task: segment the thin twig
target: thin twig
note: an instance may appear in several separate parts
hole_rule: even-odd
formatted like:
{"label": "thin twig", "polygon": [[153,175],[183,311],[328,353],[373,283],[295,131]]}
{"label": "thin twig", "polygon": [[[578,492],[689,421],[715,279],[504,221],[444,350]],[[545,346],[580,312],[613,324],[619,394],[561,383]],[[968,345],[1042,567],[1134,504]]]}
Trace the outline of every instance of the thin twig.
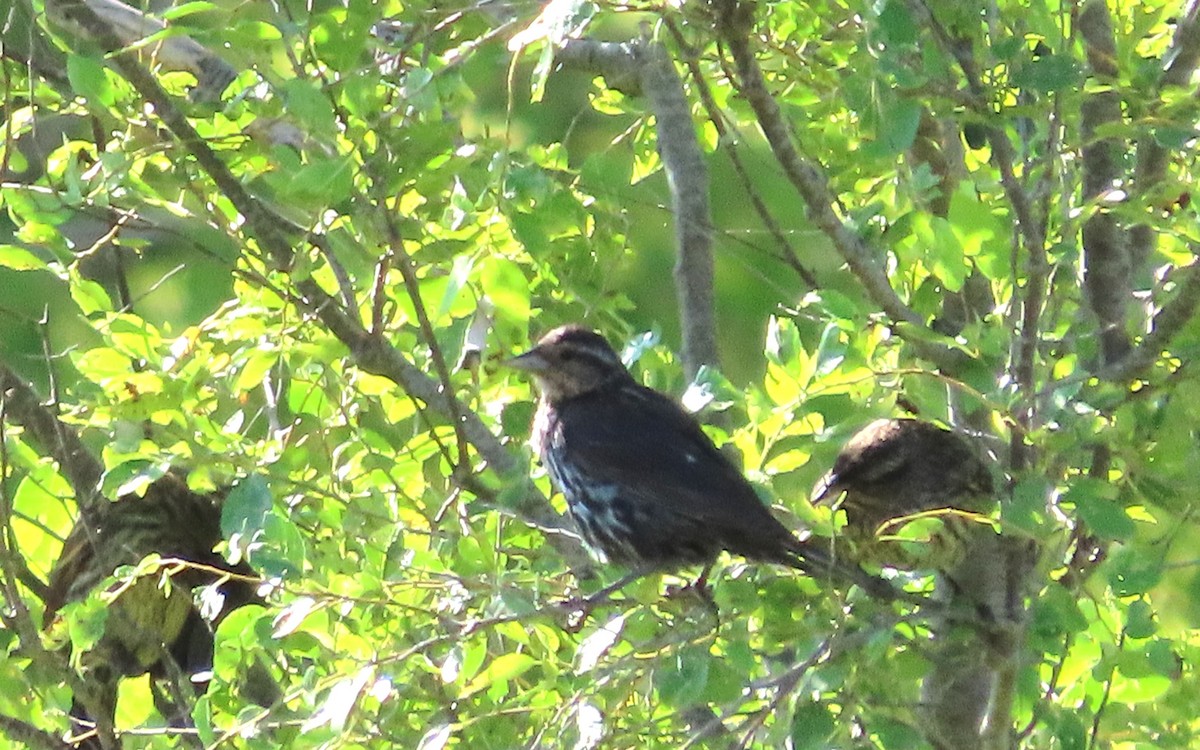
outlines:
{"label": "thin twig", "polygon": [[100,498],[99,487],[104,468],[85,446],[74,429],[59,420],[50,406],[44,404],[28,383],[5,365],[0,364],[0,394],[4,399],[7,416],[23,426],[45,454],[54,459],[75,493],[82,512],[94,507]]}
{"label": "thin twig", "polygon": [[733,0],[714,2],[718,32],[733,58],[740,81],[738,91],[750,105],[767,140],[786,177],[804,200],[808,217],[825,234],[862,285],[869,298],[898,325],[896,330],[916,352],[946,370],[957,371],[965,353],[937,341],[938,335],[927,327],[922,316],[905,304],[893,289],[883,267],[875,260],[879,255],[860,234],[854,231],[840,218],[836,209],[837,201],[820,166],[801,155],[792,141],[791,131],[783,117],[778,104],[768,91],[764,76],[749,45],[749,4]]}
{"label": "thin twig", "polygon": [[737,142],[741,140],[737,135],[736,128],[728,124],[713,96],[706,77],[700,67],[695,50],[689,45],[672,17],[666,16],[664,21],[675,42],[685,54],[683,59],[689,70],[692,84],[698,95],[708,117],[718,135],[718,143],[725,153],[754,209],[777,247],[775,257],[789,266],[811,290],[820,288],[820,283],[811,270],[805,266],[766,204],[753,181],[737,147]]}
{"label": "thin twig", "polygon": [[392,211],[387,210],[384,203],[383,220],[388,233],[389,253],[398,261],[387,264],[398,269],[413,307],[421,334],[428,348],[440,383],[439,388],[447,395],[445,399],[457,444],[457,459],[452,468],[452,474],[470,474],[469,441],[463,428],[464,419],[462,403],[453,394],[453,384],[449,369],[421,296],[412,258],[404,248],[404,241]]}

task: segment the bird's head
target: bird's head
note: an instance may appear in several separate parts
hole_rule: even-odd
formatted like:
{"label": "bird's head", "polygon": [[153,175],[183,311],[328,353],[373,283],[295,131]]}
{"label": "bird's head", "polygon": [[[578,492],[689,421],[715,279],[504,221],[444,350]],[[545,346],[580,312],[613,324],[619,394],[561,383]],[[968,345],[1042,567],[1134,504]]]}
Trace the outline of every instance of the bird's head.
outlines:
{"label": "bird's head", "polygon": [[574,325],[566,325],[555,329],[544,335],[532,349],[507,361],[506,365],[532,374],[543,397],[553,404],[605,388],[613,384],[632,379],[617,354],[603,337],[593,331]]}

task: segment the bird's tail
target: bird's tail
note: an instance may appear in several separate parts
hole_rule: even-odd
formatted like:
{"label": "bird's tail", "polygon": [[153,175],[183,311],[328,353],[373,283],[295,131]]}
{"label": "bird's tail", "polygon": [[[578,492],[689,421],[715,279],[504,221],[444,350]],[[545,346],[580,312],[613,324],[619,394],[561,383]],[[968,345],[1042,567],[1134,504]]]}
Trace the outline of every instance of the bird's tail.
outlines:
{"label": "bird's tail", "polygon": [[833,578],[861,586],[871,597],[885,601],[893,601],[903,597],[902,592],[885,579],[872,575],[850,560],[838,558],[828,545],[812,539],[802,541],[797,540],[789,546],[786,563],[814,578]]}

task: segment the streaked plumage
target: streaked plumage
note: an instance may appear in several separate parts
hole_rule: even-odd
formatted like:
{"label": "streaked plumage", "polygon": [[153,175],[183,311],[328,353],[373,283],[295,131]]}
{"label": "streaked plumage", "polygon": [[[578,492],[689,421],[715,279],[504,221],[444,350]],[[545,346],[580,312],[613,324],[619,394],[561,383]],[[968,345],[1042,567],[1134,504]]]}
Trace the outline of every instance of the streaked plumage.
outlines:
{"label": "streaked plumage", "polygon": [[[872,538],[886,523],[924,512],[940,509],[983,511],[993,502],[993,483],[991,473],[974,448],[963,436],[924,421],[903,418],[875,420],[850,438],[840,452],[832,469],[813,488],[813,502],[834,501],[844,492],[842,503],[850,530],[858,537]],[[945,519],[952,533],[957,534],[964,528],[962,519],[950,514]],[[892,553],[890,563],[908,567],[911,562]]]}
{"label": "streaked plumage", "polygon": [[[51,574],[45,612],[45,626],[52,627],[65,604],[85,598],[119,567],[134,565],[152,553],[251,578],[255,573],[245,562],[233,567],[212,549],[223,538],[220,529],[221,495],[201,495],[190,490],[182,479],[169,473],[151,484],[143,497],[131,495],[101,506],[74,527]],[[98,747],[110,743],[118,680],[147,673],[158,679],[168,676],[163,658],[168,654],[188,676],[211,668],[214,624],[206,621],[194,607],[192,588],[217,582],[221,574],[188,566],[171,577],[170,586],[163,587],[161,570],[128,583],[116,582],[102,640],[81,658],[83,684],[102,716],[88,717],[78,697],[72,713],[78,732],[87,731],[93,720],[101,733],[83,746]],[[234,579],[221,584],[224,604],[217,620],[236,608],[257,599],[252,584]],[[185,714],[191,707],[179,707]]]}
{"label": "streaked plumage", "polygon": [[773,516],[738,469],[712,442],[697,422],[672,399],[636,382],[607,342],[597,333],[575,326],[563,326],[545,335],[534,348],[509,363],[534,375],[541,395],[534,423],[532,443],[561,493],[588,546],[602,558],[642,571],[711,563],[723,549],[750,559],[786,564],[820,577],[833,573],[848,577],[881,596],[892,596],[891,586],[854,568],[836,565],[823,547],[799,540]]}

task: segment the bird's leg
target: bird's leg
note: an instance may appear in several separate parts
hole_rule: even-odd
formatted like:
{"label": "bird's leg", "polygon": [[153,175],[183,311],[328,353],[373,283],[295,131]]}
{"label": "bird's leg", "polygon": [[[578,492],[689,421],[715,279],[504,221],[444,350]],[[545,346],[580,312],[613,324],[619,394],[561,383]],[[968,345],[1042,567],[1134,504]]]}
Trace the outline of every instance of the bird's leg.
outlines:
{"label": "bird's leg", "polygon": [[709,584],[709,577],[715,562],[710,562],[705,565],[696,579],[681,591],[691,591],[697,596],[704,608],[713,619],[714,623],[714,630],[720,626],[721,621],[719,609],[713,596],[712,590]]}
{"label": "bird's leg", "polygon": [[712,595],[712,591],[708,581],[709,576],[715,563],[709,562],[703,568],[695,580],[681,587],[671,587],[666,594],[668,598],[690,592],[715,611],[715,602]]}

